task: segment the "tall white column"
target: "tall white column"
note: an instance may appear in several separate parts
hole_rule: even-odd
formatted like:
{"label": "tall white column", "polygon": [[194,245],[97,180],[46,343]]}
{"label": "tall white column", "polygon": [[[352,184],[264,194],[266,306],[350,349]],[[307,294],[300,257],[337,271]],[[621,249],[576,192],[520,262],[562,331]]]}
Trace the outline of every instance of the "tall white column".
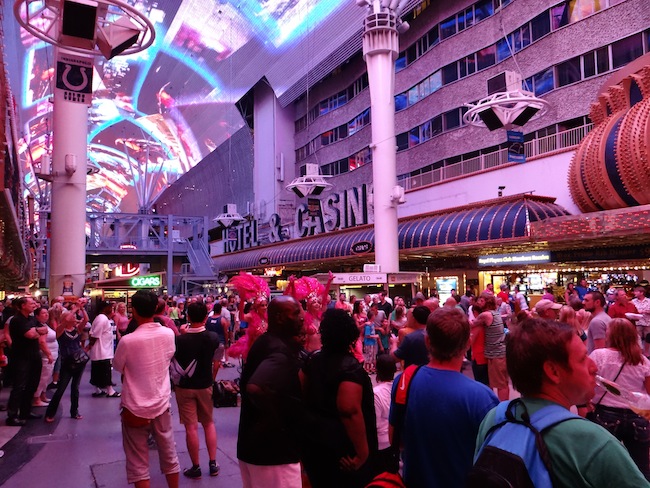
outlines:
{"label": "tall white column", "polygon": [[363,46],[363,53],[367,68],[371,101],[372,152],[375,249],[375,262],[381,266],[381,272],[394,273],[399,272],[399,261],[397,207],[391,196],[394,188],[397,184],[394,92],[394,62],[399,52],[398,33],[396,27],[396,15],[387,9],[383,12],[372,13],[367,16],[364,23]]}
{"label": "tall white column", "polygon": [[60,295],[82,296],[85,281],[86,247],[86,236],[85,232],[86,212],[87,141],[88,133],[88,107],[91,103],[92,93],[88,93],[88,84],[92,82],[92,72],[93,58],[56,48],[57,68],[57,85],[54,91],[53,121],[52,188],[51,203],[50,258],[49,296],[54,297]]}

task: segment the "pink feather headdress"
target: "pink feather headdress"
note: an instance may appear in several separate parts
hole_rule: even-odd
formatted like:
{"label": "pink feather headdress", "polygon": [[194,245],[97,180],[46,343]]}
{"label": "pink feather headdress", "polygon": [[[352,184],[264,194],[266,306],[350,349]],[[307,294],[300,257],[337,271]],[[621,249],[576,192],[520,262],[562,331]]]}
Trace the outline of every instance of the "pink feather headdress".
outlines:
{"label": "pink feather headdress", "polygon": [[268,301],[270,296],[270,289],[265,279],[260,277],[249,274],[241,271],[240,274],[232,278],[230,284],[236,289],[242,300],[242,303],[251,299],[256,301],[264,299]]}

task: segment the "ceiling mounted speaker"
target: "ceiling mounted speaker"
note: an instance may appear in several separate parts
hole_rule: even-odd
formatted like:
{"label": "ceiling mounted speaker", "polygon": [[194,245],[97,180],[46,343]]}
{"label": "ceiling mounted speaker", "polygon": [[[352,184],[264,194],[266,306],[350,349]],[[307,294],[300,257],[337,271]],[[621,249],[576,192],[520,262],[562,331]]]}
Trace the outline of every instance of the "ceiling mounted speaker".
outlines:
{"label": "ceiling mounted speaker", "polygon": [[104,27],[100,26],[97,30],[97,45],[106,59],[111,59],[135,44],[140,34],[140,30],[133,23],[128,17],[122,17],[113,23]]}
{"label": "ceiling mounted speaker", "polygon": [[539,110],[539,108],[529,106],[524,108],[522,112],[512,121],[512,124],[519,126],[525,125]]}
{"label": "ceiling mounted speaker", "polygon": [[97,3],[92,1],[78,0],[74,1],[68,0],[64,0],[63,5],[63,12],[61,24],[61,41],[70,46],[86,49],[93,49],[95,41],[95,28],[97,17]]}
{"label": "ceiling mounted speaker", "polygon": [[492,131],[503,127],[504,125],[499,117],[491,107],[487,109],[482,111],[478,113],[480,118],[488,129]]}

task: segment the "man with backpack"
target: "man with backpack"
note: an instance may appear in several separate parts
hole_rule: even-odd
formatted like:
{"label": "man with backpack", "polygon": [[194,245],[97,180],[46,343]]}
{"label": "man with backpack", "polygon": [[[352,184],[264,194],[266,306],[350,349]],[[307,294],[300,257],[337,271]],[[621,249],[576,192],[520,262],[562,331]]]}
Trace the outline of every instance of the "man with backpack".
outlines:
{"label": "man with backpack", "polygon": [[596,365],[587,355],[585,346],[573,327],[563,323],[538,319],[528,319],[512,331],[507,343],[507,368],[515,389],[521,393],[523,398],[501,403],[488,413],[480,428],[476,446],[475,463],[469,474],[467,486],[486,488],[504,486],[531,487],[646,487],[650,486],[619,441],[602,427],[570,412],[570,406],[587,404],[594,396]]}
{"label": "man with backpack", "polygon": [[474,442],[480,424],[486,413],[498,403],[497,397],[488,387],[469,378],[460,372],[465,354],[469,346],[470,327],[466,316],[460,309],[443,307],[434,311],[428,316],[424,338],[429,354],[429,361],[414,372],[415,365],[408,368],[394,381],[389,422],[393,429],[392,444],[397,445],[396,437],[400,437],[403,445],[404,481],[409,488],[443,488],[464,486],[467,474],[472,465]]}

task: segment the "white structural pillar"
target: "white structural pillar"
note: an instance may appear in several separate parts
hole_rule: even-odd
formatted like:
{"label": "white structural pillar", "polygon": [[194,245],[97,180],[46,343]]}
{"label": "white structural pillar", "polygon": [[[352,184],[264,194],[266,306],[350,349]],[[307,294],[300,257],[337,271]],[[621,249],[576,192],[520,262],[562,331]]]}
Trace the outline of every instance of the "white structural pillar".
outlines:
{"label": "white structural pillar", "polygon": [[375,0],[368,3],[369,15],[364,19],[363,53],[367,68],[371,101],[372,152],[375,249],[375,261],[381,268],[381,272],[392,273],[399,272],[399,261],[397,207],[397,202],[393,195],[397,184],[394,92],[395,78],[394,62],[399,52],[399,46],[396,9],[397,1]]}
{"label": "white structural pillar", "polygon": [[71,53],[61,48],[55,48],[57,67],[57,82],[54,93],[53,121],[52,125],[53,139],[50,248],[50,261],[49,292],[50,297],[65,295],[81,296],[84,291],[86,255],[86,188],[87,166],[88,110],[92,97],[91,92],[93,57],[77,53]]}

